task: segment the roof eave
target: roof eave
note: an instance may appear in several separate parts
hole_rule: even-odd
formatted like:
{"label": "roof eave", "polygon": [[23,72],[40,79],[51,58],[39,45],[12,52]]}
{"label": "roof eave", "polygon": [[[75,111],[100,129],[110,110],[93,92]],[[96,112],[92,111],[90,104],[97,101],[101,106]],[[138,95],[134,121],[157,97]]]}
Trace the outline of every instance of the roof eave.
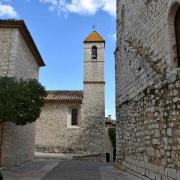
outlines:
{"label": "roof eave", "polygon": [[82,100],[66,100],[52,99],[46,99],[45,102],[51,102],[64,103],[69,103],[67,104],[71,103],[82,104]]}
{"label": "roof eave", "polygon": [[84,43],[104,43],[105,45],[105,41],[86,41],[85,39]]}
{"label": "roof eave", "polygon": [[24,21],[25,20],[17,20],[11,19],[7,20],[1,19],[0,22],[0,28],[18,28],[27,44],[30,50],[34,56],[38,65],[39,65],[39,67],[45,66],[45,64],[41,55],[31,35]]}

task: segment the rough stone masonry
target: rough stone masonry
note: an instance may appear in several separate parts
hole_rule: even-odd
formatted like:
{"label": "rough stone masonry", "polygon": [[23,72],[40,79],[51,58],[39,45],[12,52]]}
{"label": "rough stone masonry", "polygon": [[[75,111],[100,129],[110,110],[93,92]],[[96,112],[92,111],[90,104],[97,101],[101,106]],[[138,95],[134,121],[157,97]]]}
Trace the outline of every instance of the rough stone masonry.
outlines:
{"label": "rough stone masonry", "polygon": [[[104,59],[105,41],[98,32],[93,31],[85,40],[84,43],[84,75],[83,90],[65,90],[48,91],[48,96],[47,96],[45,105],[42,109],[41,115],[37,122],[36,131],[36,151],[43,152],[51,152],[55,153],[58,152],[80,154],[84,156],[83,158],[86,159],[92,157],[92,159],[100,159],[104,160],[105,155],[106,151],[105,144],[105,133],[107,133],[105,126],[105,110],[104,89],[105,85],[104,78]],[[76,123],[73,122],[73,110],[77,110]],[[94,47],[96,52],[94,55]]]}
{"label": "rough stone masonry", "polygon": [[[0,20],[0,76],[5,76],[3,75],[18,77],[16,78],[31,79],[38,79],[39,67],[45,65],[34,42],[23,20]],[[1,145],[0,150],[1,154],[0,161],[0,166],[5,167],[13,167],[25,162],[32,160],[34,156],[35,129],[35,123],[32,123],[25,126],[17,126],[12,123],[0,123],[0,134],[1,138],[0,143]],[[2,125],[4,126],[3,131],[2,130]]]}
{"label": "rough stone masonry", "polygon": [[124,167],[128,170],[146,177],[147,179],[160,180],[166,179],[171,180],[180,180],[180,53],[180,0],[117,0],[117,45],[115,54],[116,58],[116,102],[117,124],[117,166]]}

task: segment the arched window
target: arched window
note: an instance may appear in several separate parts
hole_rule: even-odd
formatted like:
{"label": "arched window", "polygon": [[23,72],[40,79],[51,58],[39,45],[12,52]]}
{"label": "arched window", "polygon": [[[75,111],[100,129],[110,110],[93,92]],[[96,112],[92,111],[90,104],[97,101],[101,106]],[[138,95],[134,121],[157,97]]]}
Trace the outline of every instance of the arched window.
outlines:
{"label": "arched window", "polygon": [[177,63],[179,68],[180,66],[180,7],[179,7],[176,14],[175,21],[175,28],[176,42],[177,57]]}
{"label": "arched window", "polygon": [[97,47],[95,46],[92,47],[92,51],[91,55],[92,59],[97,59]]}

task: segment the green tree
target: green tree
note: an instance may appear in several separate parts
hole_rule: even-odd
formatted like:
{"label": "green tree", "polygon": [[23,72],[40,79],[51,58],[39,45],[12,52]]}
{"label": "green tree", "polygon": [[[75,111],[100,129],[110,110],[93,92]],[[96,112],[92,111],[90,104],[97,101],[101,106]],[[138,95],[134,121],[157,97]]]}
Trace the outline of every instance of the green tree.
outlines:
{"label": "green tree", "polygon": [[43,86],[36,80],[21,80],[23,79],[17,80],[16,78],[12,77],[0,77],[0,118],[1,122],[7,122],[7,121],[15,123],[17,125],[26,125],[27,123],[31,123],[37,121],[35,120],[39,117],[41,110],[41,108],[45,102],[46,92]]}

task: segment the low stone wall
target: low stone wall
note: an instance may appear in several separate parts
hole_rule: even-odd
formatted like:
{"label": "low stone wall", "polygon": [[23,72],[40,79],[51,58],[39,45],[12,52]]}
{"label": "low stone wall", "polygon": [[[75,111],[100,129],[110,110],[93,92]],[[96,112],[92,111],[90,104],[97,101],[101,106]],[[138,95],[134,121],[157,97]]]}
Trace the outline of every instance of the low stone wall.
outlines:
{"label": "low stone wall", "polygon": [[84,152],[84,149],[75,148],[75,149],[63,146],[56,146],[50,145],[52,146],[44,145],[35,145],[35,150],[36,152],[49,153],[69,153],[80,154]]}
{"label": "low stone wall", "polygon": [[105,156],[101,154],[93,154],[95,155],[91,154],[93,155],[77,155],[73,156],[73,159],[83,161],[89,161],[100,162],[104,162],[105,160]]}
{"label": "low stone wall", "polygon": [[22,164],[23,163],[30,161],[34,158],[34,150],[35,132],[35,123],[33,123],[23,126],[16,126],[15,124],[8,122],[9,123],[4,123],[3,140],[2,146],[1,149],[1,165],[2,167],[13,168],[14,166],[18,166]]}

